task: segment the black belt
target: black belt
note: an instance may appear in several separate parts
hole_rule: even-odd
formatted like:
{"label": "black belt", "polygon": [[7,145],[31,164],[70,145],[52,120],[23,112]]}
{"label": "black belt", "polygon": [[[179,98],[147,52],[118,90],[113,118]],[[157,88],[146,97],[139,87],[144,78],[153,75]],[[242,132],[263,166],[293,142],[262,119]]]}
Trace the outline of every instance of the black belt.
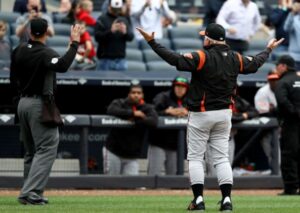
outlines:
{"label": "black belt", "polygon": [[22,94],[21,97],[25,97],[36,98],[42,98],[42,95],[30,94]]}

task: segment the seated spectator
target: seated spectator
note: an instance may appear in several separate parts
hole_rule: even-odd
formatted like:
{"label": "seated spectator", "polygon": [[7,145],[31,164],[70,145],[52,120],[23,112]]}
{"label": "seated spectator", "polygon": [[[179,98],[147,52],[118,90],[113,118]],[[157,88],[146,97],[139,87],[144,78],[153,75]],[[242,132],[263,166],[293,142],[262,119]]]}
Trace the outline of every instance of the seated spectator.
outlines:
{"label": "seated spectator", "polygon": [[95,39],[98,43],[97,55],[98,59],[97,66],[96,70],[117,70],[119,71],[128,69],[126,58],[125,60],[126,52],[126,41],[133,41],[133,34],[132,29],[130,23],[130,17],[120,15],[122,11],[123,4],[122,0],[110,0],[109,10],[106,14],[102,14],[98,19],[95,31]]}
{"label": "seated spectator", "polygon": [[7,30],[7,26],[8,26],[6,22],[2,21],[0,21],[0,70],[5,70],[9,71],[10,67],[10,59],[11,49],[10,44],[6,38],[5,37]]}
{"label": "seated spectator", "polygon": [[87,26],[94,26],[96,25],[96,21],[91,15],[91,14],[93,10],[93,2],[89,0],[79,1],[79,11],[80,12],[76,13],[76,20],[83,21],[85,22]]}
{"label": "seated spectator", "polygon": [[80,29],[82,29],[80,33],[81,35],[76,57],[71,69],[78,70],[95,70],[95,60],[96,52],[90,35],[86,28],[85,22],[81,21],[77,21],[76,24],[80,25],[82,28]]}
{"label": "seated spectator", "polygon": [[70,0],[61,0],[60,3],[59,9],[59,13],[68,13],[71,9],[72,4]]}
{"label": "seated spectator", "polygon": [[24,14],[24,15],[19,17],[16,21],[17,26],[16,29],[16,35],[20,38],[20,42],[26,42],[29,40],[30,36],[30,22],[31,20],[39,17],[47,20],[48,24],[48,36],[53,36],[54,34],[54,30],[52,21],[51,17],[46,14],[41,12],[41,4],[40,0],[28,0],[27,8],[29,12]]}
{"label": "seated spectator", "polygon": [[[28,8],[27,7],[28,1],[30,0],[15,0],[13,8],[13,12],[18,12],[22,14],[29,12]],[[41,11],[44,13],[48,12],[47,11],[45,0],[41,0]]]}
{"label": "seated spectator", "polygon": [[[155,39],[159,39],[163,38],[163,33],[162,20],[161,22],[162,17],[165,17],[172,18],[170,14],[170,10],[168,4],[166,0],[132,0],[131,9],[131,13],[133,28],[134,29],[137,27],[142,27],[145,31],[150,32],[155,32]],[[134,30],[136,40],[140,40],[143,38],[140,33],[137,32],[139,31]]]}
{"label": "seated spectator", "polygon": [[117,175],[123,174],[126,175],[139,175],[139,166],[137,160],[141,155],[145,135],[147,128],[154,127],[157,125],[158,119],[157,115],[152,105],[146,104],[143,99],[143,88],[139,85],[132,85],[129,90],[128,97],[126,98],[113,100],[111,104],[108,107],[107,113],[114,116],[134,122],[134,128],[112,128],[103,149],[104,174]]}
{"label": "seated spectator", "polygon": [[67,24],[74,24],[76,20],[76,14],[78,14],[80,10],[79,5],[79,4],[78,0],[74,0],[72,3],[71,8],[67,14],[62,20],[61,22]]}
{"label": "seated spectator", "polygon": [[[148,159],[149,163],[148,168],[148,175],[161,175],[162,170],[164,167],[166,175],[176,175],[177,167],[177,146],[178,130],[167,130],[155,129],[149,133],[149,138]],[[155,108],[159,115],[163,116],[184,117],[188,115],[188,110],[184,106],[186,105],[186,101],[185,97],[187,93],[188,89],[188,81],[185,77],[177,76],[173,82],[172,89],[160,93],[156,95],[153,101]]]}

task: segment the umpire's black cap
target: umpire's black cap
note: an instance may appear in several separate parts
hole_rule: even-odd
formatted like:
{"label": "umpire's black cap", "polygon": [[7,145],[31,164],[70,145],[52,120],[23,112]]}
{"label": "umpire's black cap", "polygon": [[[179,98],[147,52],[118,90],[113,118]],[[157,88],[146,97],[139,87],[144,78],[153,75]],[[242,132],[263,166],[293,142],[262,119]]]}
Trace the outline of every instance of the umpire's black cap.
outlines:
{"label": "umpire's black cap", "polygon": [[33,34],[35,36],[40,36],[44,35],[47,31],[48,27],[48,23],[46,19],[40,18],[34,18],[36,19],[32,19],[30,23],[31,29],[31,34]]}
{"label": "umpire's black cap", "polygon": [[295,60],[289,55],[282,55],[278,60],[276,64],[278,65],[279,64],[284,64],[288,66],[290,68],[294,68],[295,66]]}
{"label": "umpire's black cap", "polygon": [[226,33],[224,28],[220,25],[215,23],[212,23],[207,26],[205,31],[200,31],[199,34],[203,36],[206,36],[214,40],[219,41],[224,41]]}

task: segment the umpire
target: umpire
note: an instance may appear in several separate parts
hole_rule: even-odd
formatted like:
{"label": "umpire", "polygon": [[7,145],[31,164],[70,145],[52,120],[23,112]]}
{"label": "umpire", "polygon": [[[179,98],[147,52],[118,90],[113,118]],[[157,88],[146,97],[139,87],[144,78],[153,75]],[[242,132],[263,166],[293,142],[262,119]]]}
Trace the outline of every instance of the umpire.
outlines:
{"label": "umpire", "polygon": [[24,144],[25,149],[24,166],[24,182],[18,200],[21,204],[25,204],[42,205],[48,203],[48,199],[43,197],[44,189],[47,183],[51,168],[56,157],[59,140],[59,136],[58,127],[45,125],[41,120],[42,114],[42,99],[43,95],[54,95],[56,87],[56,72],[66,72],[71,64],[76,54],[80,37],[80,26],[72,26],[71,31],[71,42],[68,50],[62,58],[53,50],[45,46],[47,38],[47,32],[48,24],[46,20],[41,18],[31,20],[31,39],[26,43],[22,43],[13,51],[12,56],[10,79],[12,86],[16,88],[20,95],[20,99],[17,110],[20,121],[20,139]]}
{"label": "umpire", "polygon": [[278,105],[278,109],[279,121],[281,128],[281,139],[280,143],[281,153],[281,167],[282,175],[284,186],[284,191],[280,195],[293,195],[299,193],[297,191],[299,187],[300,179],[300,109],[300,71],[296,72],[295,67],[295,61],[291,56],[287,55],[282,55],[278,60],[276,68],[278,73],[281,77],[275,89],[275,94]]}
{"label": "umpire", "polygon": [[204,36],[204,49],[196,52],[189,53],[182,55],[167,49],[154,40],[154,32],[150,34],[139,28],[136,29],[143,35],[145,39],[152,48],[161,58],[181,71],[188,71],[192,74],[190,86],[187,98],[187,103],[189,111],[189,115],[187,133],[188,155],[190,180],[194,198],[188,207],[188,210],[204,210],[205,208],[203,197],[204,175],[203,160],[208,140],[210,148],[212,151],[213,164],[216,169],[219,185],[222,193],[222,198],[220,211],[232,211],[231,194],[231,190],[233,182],[231,166],[228,157],[228,143],[231,126],[231,121],[234,92],[237,86],[237,77],[239,73],[243,74],[254,73],[267,59],[272,49],[282,42],[283,38],[278,43],[275,39],[271,40],[264,51],[253,57],[244,57],[237,53],[233,52],[225,42],[225,29],[220,25],[214,23],[207,26],[205,31],[199,33]]}

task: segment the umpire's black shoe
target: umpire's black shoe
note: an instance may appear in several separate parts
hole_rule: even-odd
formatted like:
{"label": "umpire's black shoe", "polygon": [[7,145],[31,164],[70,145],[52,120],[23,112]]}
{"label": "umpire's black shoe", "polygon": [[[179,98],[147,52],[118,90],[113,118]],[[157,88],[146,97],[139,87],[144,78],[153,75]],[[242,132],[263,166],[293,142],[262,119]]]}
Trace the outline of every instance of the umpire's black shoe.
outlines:
{"label": "umpire's black shoe", "polygon": [[47,199],[46,203],[44,199],[40,197],[31,196],[28,196],[24,197],[18,197],[19,204],[20,203],[24,205],[45,205],[48,201]]}
{"label": "umpire's black shoe", "polygon": [[[233,208],[230,198],[229,200],[229,197],[226,197],[226,198],[222,200],[221,203],[220,209],[218,209],[222,212],[230,212],[234,209]],[[224,201],[226,199],[225,203]]]}
{"label": "umpire's black shoe", "polygon": [[42,197],[42,201],[43,200],[45,204],[49,204],[49,202],[48,198],[44,197]]}
{"label": "umpire's black shoe", "polygon": [[187,209],[187,210],[192,211],[204,211],[205,209],[205,205],[203,201],[199,202],[197,205],[196,200],[195,198],[194,200],[192,200]]}

